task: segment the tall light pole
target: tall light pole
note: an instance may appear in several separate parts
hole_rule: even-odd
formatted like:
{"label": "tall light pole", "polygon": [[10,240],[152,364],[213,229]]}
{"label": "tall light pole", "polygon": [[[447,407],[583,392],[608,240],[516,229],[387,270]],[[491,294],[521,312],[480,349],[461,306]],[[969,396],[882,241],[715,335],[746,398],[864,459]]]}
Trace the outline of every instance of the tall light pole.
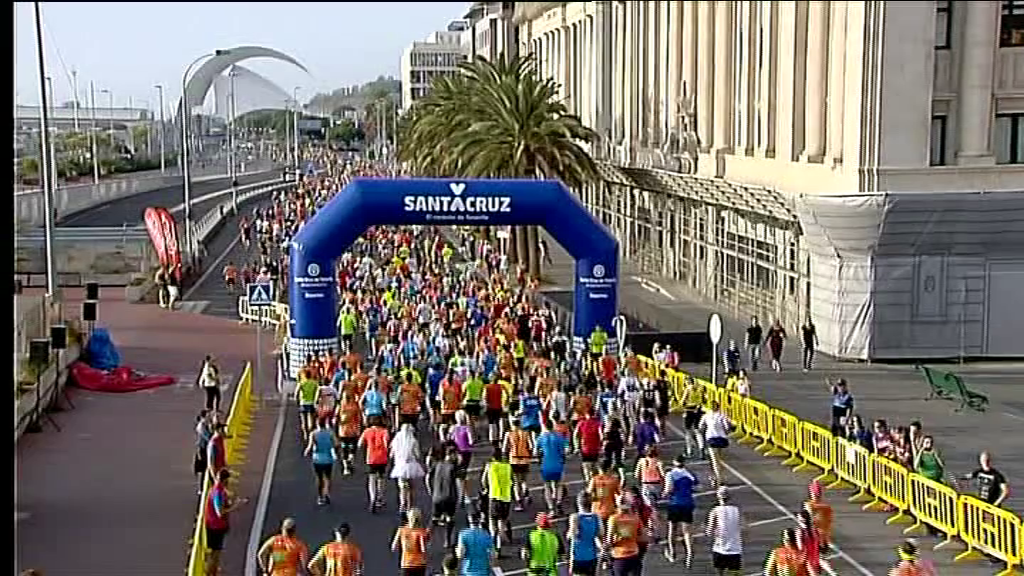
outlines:
{"label": "tall light pole", "polygon": [[188,98],[187,85],[189,74],[194,66],[207,58],[227,54],[228,50],[217,50],[212,53],[204,54],[198,57],[187,66],[182,77],[181,88],[181,106],[179,119],[181,123],[181,159],[183,180],[184,212],[185,244],[189,257],[190,264],[194,264],[196,248],[193,243],[191,199],[191,188],[188,149],[191,108]]}
{"label": "tall light pole", "polygon": [[110,145],[112,150],[116,149],[115,144],[114,117],[114,96],[112,90],[106,89],[101,89],[99,93],[108,95],[108,113],[109,115],[108,130],[110,141]]}
{"label": "tall light pole", "polygon": [[73,101],[73,111],[74,131],[79,132],[79,92],[77,78],[77,69],[71,69],[72,83],[72,88],[74,96]]}
{"label": "tall light pole", "polygon": [[298,93],[301,87],[297,86],[293,90],[293,98],[295,105],[295,109],[293,117],[293,151],[294,163],[296,174],[296,180],[297,182],[300,173],[299,162],[300,162],[299,153],[299,116],[300,106],[298,98]]}
{"label": "tall light pole", "polygon": [[[56,191],[58,184],[58,177],[56,149],[55,143],[56,139],[56,131],[49,139],[50,162],[49,167],[51,175],[52,189]],[[53,84],[52,77],[46,76],[47,92],[49,96],[49,112],[52,118],[56,121],[55,105],[53,98]]]}
{"label": "tall light pole", "polygon": [[39,170],[43,185],[44,207],[45,212],[44,221],[44,235],[46,275],[46,296],[48,301],[52,302],[57,290],[53,248],[53,183],[51,179],[50,163],[52,160],[50,147],[48,98],[46,82],[45,56],[40,8],[39,2],[33,2],[37,50],[37,59],[39,79],[40,105],[41,166]]}
{"label": "tall light pole", "polygon": [[163,175],[166,171],[165,148],[165,121],[164,90],[161,84],[154,85],[158,91],[160,112],[159,138],[160,156],[160,168]]}
{"label": "tall light pole", "polygon": [[129,96],[128,102],[129,124],[127,127],[127,141],[130,151],[134,154],[136,151],[134,137],[134,127],[132,124],[133,117],[131,115],[134,108],[134,101],[132,96]]}
{"label": "tall light pole", "polygon": [[91,151],[93,167],[94,185],[98,185],[100,177],[97,135],[98,126],[96,114],[96,107],[95,88],[94,83],[90,80],[90,100],[91,122],[91,128],[90,132],[91,138]]}
{"label": "tall light pole", "polygon": [[229,72],[229,83],[230,89],[228,107],[229,107],[228,136],[228,146],[229,176],[231,178],[232,204],[233,211],[237,212],[237,201],[236,154],[235,131],[236,103],[236,88],[235,79],[237,72],[234,65]]}

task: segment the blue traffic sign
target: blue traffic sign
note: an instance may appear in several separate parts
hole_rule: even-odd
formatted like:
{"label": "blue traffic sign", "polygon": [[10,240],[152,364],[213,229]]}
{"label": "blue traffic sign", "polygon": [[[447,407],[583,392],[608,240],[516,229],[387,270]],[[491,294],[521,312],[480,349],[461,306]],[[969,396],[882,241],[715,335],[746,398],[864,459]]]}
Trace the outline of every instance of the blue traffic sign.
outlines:
{"label": "blue traffic sign", "polygon": [[250,307],[259,307],[272,306],[274,303],[274,292],[272,283],[267,282],[265,283],[252,283],[247,285],[248,303]]}

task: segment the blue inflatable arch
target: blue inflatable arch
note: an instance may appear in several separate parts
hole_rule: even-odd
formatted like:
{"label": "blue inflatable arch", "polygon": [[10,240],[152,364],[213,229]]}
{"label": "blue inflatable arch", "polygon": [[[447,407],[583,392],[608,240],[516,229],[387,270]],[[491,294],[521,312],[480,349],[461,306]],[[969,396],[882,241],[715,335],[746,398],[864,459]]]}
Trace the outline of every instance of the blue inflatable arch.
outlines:
{"label": "blue inflatable arch", "polygon": [[617,309],[618,241],[559,181],[523,180],[365,179],[353,180],[309,221],[295,236],[290,247],[290,274],[289,293],[291,320],[289,351],[291,376],[295,378],[307,354],[338,350],[337,319],[338,307],[334,268],[336,259],[368,228],[375,225],[542,226],[576,259],[575,300],[572,334],[574,347],[580,348],[598,324],[609,334],[609,347],[615,347],[612,321]]}

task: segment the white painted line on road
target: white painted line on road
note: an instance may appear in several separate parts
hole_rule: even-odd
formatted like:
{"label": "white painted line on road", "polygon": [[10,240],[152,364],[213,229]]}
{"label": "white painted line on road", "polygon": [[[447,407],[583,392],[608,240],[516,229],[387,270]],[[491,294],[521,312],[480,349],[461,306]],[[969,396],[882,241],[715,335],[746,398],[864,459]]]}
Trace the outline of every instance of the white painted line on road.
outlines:
{"label": "white painted line on road", "polygon": [[204,273],[200,277],[197,281],[184,295],[182,299],[187,301],[195,291],[206,282],[209,277],[217,268],[220,264],[240,241],[240,236],[236,236],[234,239],[218,257],[212,262]]}
{"label": "white painted line on road", "polygon": [[[732,466],[723,460],[720,465],[755,492],[763,499],[789,518],[796,522],[797,518],[792,512],[780,503],[759,486],[751,481]],[[837,555],[848,563],[856,570],[864,576],[874,576],[874,574],[839,548],[833,544],[833,548]],[[681,436],[685,433],[680,428],[670,421],[666,421],[666,425],[677,434]],[[836,576],[833,572],[831,576]]]}
{"label": "white painted line on road", "polygon": [[253,523],[250,532],[246,550],[245,567],[245,575],[259,575],[257,560],[257,554],[269,504],[269,500],[276,464],[277,457],[282,439],[285,423],[286,409],[288,405],[283,395],[279,399],[279,406],[273,438],[268,453],[263,477],[255,511]]}
{"label": "white painted line on road", "polygon": [[1008,412],[1003,412],[1003,415],[1016,419],[1020,420],[1024,420],[1024,417],[1023,417],[1019,415]]}

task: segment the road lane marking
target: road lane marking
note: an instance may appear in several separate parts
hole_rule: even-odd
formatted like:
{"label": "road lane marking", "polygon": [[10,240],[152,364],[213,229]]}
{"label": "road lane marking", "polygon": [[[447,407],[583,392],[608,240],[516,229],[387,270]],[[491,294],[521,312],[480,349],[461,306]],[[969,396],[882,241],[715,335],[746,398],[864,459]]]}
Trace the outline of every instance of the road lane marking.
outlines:
{"label": "road lane marking", "polygon": [[[750,480],[729,464],[723,460],[719,462],[722,467],[755,492],[763,499],[780,512],[784,514],[795,522],[797,521],[797,517],[788,509],[771,496],[759,486]],[[861,574],[865,576],[875,576],[872,572],[868,570],[862,565],[851,557],[837,546],[834,543],[832,547],[837,556],[848,562],[851,566]],[[684,435],[683,430],[670,421],[666,421],[666,425],[678,435]],[[831,576],[836,576],[834,572],[830,572]]]}
{"label": "road lane marking", "polygon": [[257,555],[268,509],[273,477],[276,467],[276,462],[284,431],[288,403],[283,395],[279,397],[279,406],[273,438],[268,453],[253,521],[246,550],[245,567],[245,575],[258,575]]}

